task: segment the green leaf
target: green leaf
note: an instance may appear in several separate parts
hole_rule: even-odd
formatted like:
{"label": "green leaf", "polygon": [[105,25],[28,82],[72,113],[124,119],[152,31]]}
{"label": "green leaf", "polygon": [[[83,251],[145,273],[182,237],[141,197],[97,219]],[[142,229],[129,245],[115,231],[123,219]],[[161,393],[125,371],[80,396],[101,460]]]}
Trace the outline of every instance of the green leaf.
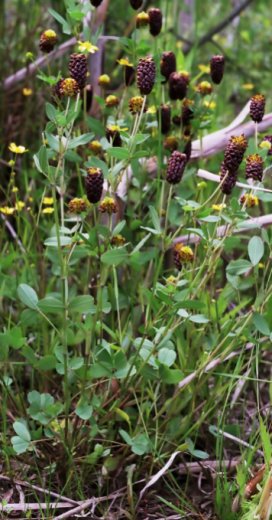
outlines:
{"label": "green leaf", "polygon": [[160,219],[156,210],[153,206],[149,206],[149,211],[154,228],[158,233],[161,233],[161,230]]}
{"label": "green leaf", "polygon": [[75,411],[78,416],[79,417],[83,420],[89,420],[92,415],[93,411],[93,407],[87,403],[87,401],[83,399],[81,399],[76,408]]}
{"label": "green leaf", "polygon": [[39,360],[36,366],[37,366],[38,369],[44,371],[49,371],[55,369],[56,367],[57,360],[56,360],[55,356],[51,355],[46,355]]}
{"label": "green leaf", "polygon": [[133,453],[137,455],[142,455],[149,452],[150,452],[151,445],[150,447],[150,441],[146,434],[140,434],[133,438],[132,448],[131,446],[131,448]]}
{"label": "green leaf", "polygon": [[49,120],[55,122],[57,117],[58,113],[57,109],[51,104],[47,102],[45,105],[46,114]]}
{"label": "green leaf", "polygon": [[[56,236],[52,236],[54,237],[50,237],[44,241],[44,245],[48,247],[52,247],[57,248],[58,246],[58,240]],[[61,235],[63,236],[60,236],[60,247],[70,245],[72,242],[72,238],[65,236]]]}
{"label": "green leaf", "polygon": [[210,321],[202,314],[197,314],[189,317],[189,321],[196,323],[203,324],[207,323]]}
{"label": "green leaf", "polygon": [[31,437],[28,429],[25,423],[21,421],[15,421],[13,424],[13,428],[15,432],[18,436],[19,437],[26,442],[30,442],[31,441]]}
{"label": "green leaf", "polygon": [[62,312],[64,308],[63,305],[62,301],[52,296],[47,296],[44,298],[38,301],[38,307],[42,312],[47,313],[53,313]]}
{"label": "green leaf", "polygon": [[116,266],[122,263],[125,263],[128,258],[128,253],[126,249],[124,248],[117,248],[115,249],[109,250],[102,254],[101,259],[101,261],[105,264],[110,265],[114,265]]}
{"label": "green leaf", "polygon": [[94,300],[92,296],[87,295],[83,295],[81,296],[77,296],[72,299],[69,304],[69,310],[72,312],[85,313],[89,313],[93,314],[96,312],[96,308],[94,304]]}
{"label": "green leaf", "polygon": [[247,272],[252,268],[252,264],[248,261],[243,259],[237,259],[239,260],[235,260],[231,261],[227,267],[227,273],[232,276],[239,275],[243,274]]}
{"label": "green leaf", "polygon": [[268,467],[270,466],[271,460],[272,450],[270,436],[269,431],[267,430],[265,425],[261,417],[259,418],[260,424],[260,432],[263,448],[264,453],[265,457],[265,461]]}
{"label": "green leaf", "polygon": [[182,379],[184,375],[181,370],[177,369],[171,369],[165,365],[161,365],[159,369],[159,373],[161,378],[163,382],[167,384],[171,384],[175,385],[179,383]]}
{"label": "green leaf", "polygon": [[168,367],[172,366],[176,359],[176,353],[175,351],[164,347],[160,349],[158,355],[158,359],[160,363],[167,366]]}
{"label": "green leaf", "polygon": [[77,147],[77,146],[84,145],[88,143],[92,140],[94,136],[93,133],[85,133],[87,134],[83,134],[80,136],[70,140],[68,145],[68,149],[73,149]]}
{"label": "green leaf", "polygon": [[128,159],[130,155],[129,149],[118,147],[107,148],[107,153],[112,157],[122,160],[124,159]]}
{"label": "green leaf", "polygon": [[20,284],[17,290],[17,292],[18,296],[22,303],[24,303],[28,308],[36,310],[38,306],[38,298],[37,294],[33,288],[26,284]]}
{"label": "green leaf", "polygon": [[253,316],[253,323],[255,327],[257,330],[258,331],[265,336],[270,336],[270,329],[268,324],[265,318],[261,315],[257,313],[256,312]]}
{"label": "green leaf", "polygon": [[30,442],[24,440],[20,437],[16,436],[11,437],[11,441],[14,451],[19,455],[26,452],[28,449],[30,445]]}
{"label": "green leaf", "polygon": [[255,236],[250,239],[248,246],[248,254],[251,262],[253,266],[257,266],[264,254],[264,244],[262,239],[258,236]]}
{"label": "green leaf", "polygon": [[67,21],[57,12],[54,9],[50,8],[49,7],[48,11],[53,17],[54,18],[62,25],[62,29],[64,33],[70,35],[71,33],[71,28]]}

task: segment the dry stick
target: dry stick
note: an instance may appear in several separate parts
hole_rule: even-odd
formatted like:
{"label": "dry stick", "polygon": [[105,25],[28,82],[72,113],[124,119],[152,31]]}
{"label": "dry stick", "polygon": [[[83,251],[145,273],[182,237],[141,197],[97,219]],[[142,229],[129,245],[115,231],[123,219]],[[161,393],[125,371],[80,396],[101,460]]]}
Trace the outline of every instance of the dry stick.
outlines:
{"label": "dry stick", "polygon": [[7,219],[3,214],[0,214],[1,217],[4,222],[4,223],[11,235],[14,240],[15,240],[19,247],[22,252],[22,253],[26,254],[26,251],[22,243],[13,227]]}
{"label": "dry stick", "polygon": [[31,510],[35,511],[34,510],[65,509],[71,508],[71,506],[70,502],[56,502],[52,503],[18,503],[4,504],[0,504],[0,511],[6,512],[19,511],[25,512]]}
{"label": "dry stick", "polygon": [[78,502],[65,496],[59,494],[30,483],[16,479],[11,478],[7,476],[3,475],[0,474],[0,480],[5,480],[24,487],[27,487],[36,491],[46,494],[50,495],[53,497],[63,500],[70,503],[70,505],[77,505],[81,502]]}
{"label": "dry stick", "polygon": [[106,497],[94,498],[96,497],[94,497],[83,502],[77,507],[74,508],[69,511],[58,516],[53,519],[55,520],[62,520],[71,517],[71,516],[76,514],[93,505],[95,505],[101,502],[120,497],[121,496],[122,497],[124,493],[125,488],[122,488],[122,491],[118,491]]}

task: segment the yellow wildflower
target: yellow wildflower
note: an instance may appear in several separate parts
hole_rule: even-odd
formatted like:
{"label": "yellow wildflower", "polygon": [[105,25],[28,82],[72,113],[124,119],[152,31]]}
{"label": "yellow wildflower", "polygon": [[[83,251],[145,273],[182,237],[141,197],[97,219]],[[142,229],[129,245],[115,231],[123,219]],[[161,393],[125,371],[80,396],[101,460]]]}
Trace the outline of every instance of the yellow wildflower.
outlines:
{"label": "yellow wildflower", "polygon": [[15,208],[17,211],[21,211],[25,206],[25,203],[22,201],[18,201],[17,203],[16,201]]}
{"label": "yellow wildflower", "polygon": [[156,114],[157,110],[155,105],[150,106],[147,110],[147,113],[150,114]]}
{"label": "yellow wildflower", "polygon": [[204,103],[203,104],[205,107],[210,109],[213,110],[216,108],[216,103],[217,102],[213,101],[204,100]]}
{"label": "yellow wildflower", "polygon": [[13,142],[9,144],[9,149],[12,153],[19,154],[23,154],[27,152],[28,151],[24,146],[18,145],[17,145]]}
{"label": "yellow wildflower", "polygon": [[252,90],[254,89],[254,85],[251,83],[246,83],[242,85],[242,88],[245,90]]}
{"label": "yellow wildflower", "polygon": [[0,207],[0,213],[4,214],[5,215],[12,215],[14,213],[15,209],[15,208],[10,207],[6,206],[4,207]]}
{"label": "yellow wildflower", "polygon": [[98,51],[99,49],[98,47],[94,45],[89,41],[81,42],[80,40],[78,43],[78,50],[81,52],[87,52],[92,54]]}
{"label": "yellow wildflower", "polygon": [[270,150],[272,146],[272,142],[271,144],[268,140],[263,140],[259,145],[260,148],[263,149]]}
{"label": "yellow wildflower", "polygon": [[226,204],[222,204],[224,203],[220,204],[214,204],[212,205],[212,209],[215,211],[221,212],[226,206]]}
{"label": "yellow wildflower", "polygon": [[52,207],[47,207],[43,209],[42,212],[44,214],[50,214],[54,212],[54,208]]}
{"label": "yellow wildflower", "polygon": [[122,66],[134,67],[133,66],[133,64],[129,62],[130,61],[126,58],[122,58],[118,60],[117,59],[117,63],[118,63]]}
{"label": "yellow wildflower", "polygon": [[202,73],[204,73],[209,74],[210,72],[210,65],[200,64],[199,63],[198,68]]}
{"label": "yellow wildflower", "polygon": [[34,93],[33,92],[31,88],[24,87],[22,90],[23,95],[26,97],[30,96]]}
{"label": "yellow wildflower", "polygon": [[259,201],[258,197],[249,193],[248,195],[248,193],[246,194],[241,195],[240,199],[240,203],[250,208],[259,205]]}
{"label": "yellow wildflower", "polygon": [[42,201],[43,206],[44,205],[49,205],[47,206],[53,205],[54,201],[53,197],[44,197]]}
{"label": "yellow wildflower", "polygon": [[17,193],[18,191],[18,187],[14,186],[12,189],[12,191],[13,193]]}

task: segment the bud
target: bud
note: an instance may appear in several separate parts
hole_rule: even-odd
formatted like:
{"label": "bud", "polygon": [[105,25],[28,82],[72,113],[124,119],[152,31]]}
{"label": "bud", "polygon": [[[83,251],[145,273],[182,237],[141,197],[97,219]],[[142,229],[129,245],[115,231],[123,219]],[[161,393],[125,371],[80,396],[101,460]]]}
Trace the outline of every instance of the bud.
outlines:
{"label": "bud", "polygon": [[136,10],[140,8],[142,6],[143,2],[143,0],[130,0],[131,7]]}
{"label": "bud", "polygon": [[224,56],[220,55],[215,55],[211,58],[210,63],[210,73],[212,81],[216,84],[220,84],[223,78],[224,72],[225,59]]}
{"label": "bud", "polygon": [[176,184],[180,182],[182,178],[187,161],[187,158],[185,154],[181,153],[178,151],[174,151],[171,155],[168,161],[166,177],[166,180],[171,184]]}
{"label": "bud", "polygon": [[122,146],[122,142],[119,130],[119,127],[114,125],[113,125],[106,127],[106,136],[107,140],[111,143],[113,147],[120,147]]}
{"label": "bud", "polygon": [[192,151],[192,141],[190,137],[184,147],[183,152],[186,156],[187,160],[187,162],[190,160]]}
{"label": "bud", "polygon": [[246,135],[242,134],[238,136],[231,136],[225,150],[224,157],[224,163],[227,169],[231,171],[237,171],[243,159],[243,157],[247,147],[247,141],[245,136]]}
{"label": "bud", "polygon": [[261,156],[257,154],[251,154],[253,155],[249,155],[246,159],[246,177],[247,179],[252,178],[253,180],[261,182],[262,181],[264,164],[263,165],[263,160]]}
{"label": "bud", "polygon": [[[267,148],[268,152],[268,155],[272,155],[272,135],[267,135],[265,136],[264,136],[263,140],[260,144],[260,147],[263,148]],[[265,142],[265,147],[264,145]],[[270,148],[269,146],[270,144]]]}
{"label": "bud", "polygon": [[212,84],[207,81],[201,81],[196,87],[197,92],[204,96],[204,95],[208,95],[212,93],[213,89]]}
{"label": "bud", "polygon": [[176,71],[176,57],[173,51],[164,51],[161,57],[160,66],[161,75],[163,75],[167,81],[172,73]]}
{"label": "bud", "polygon": [[105,103],[107,107],[117,107],[119,104],[119,100],[117,96],[113,95],[110,95],[106,97]]}
{"label": "bud", "polygon": [[105,197],[101,202],[99,206],[99,210],[103,213],[107,213],[110,215],[117,212],[118,209],[117,204],[114,198],[110,197]]}
{"label": "bud", "polygon": [[174,117],[173,115],[172,121],[174,125],[180,127],[181,125],[182,120],[181,116],[177,115],[175,115]]}
{"label": "bud", "polygon": [[93,154],[97,156],[101,155],[102,151],[102,146],[100,142],[96,140],[89,142],[88,148],[93,152]]}
{"label": "bud", "polygon": [[173,248],[173,252],[174,262],[178,270],[181,270],[183,262],[184,263],[186,263],[193,262],[194,258],[194,254],[192,250],[189,246],[186,246],[181,243],[177,243]]}
{"label": "bud", "polygon": [[161,31],[162,25],[162,13],[160,9],[158,8],[151,8],[148,10],[150,31],[151,35],[155,37],[159,35]]}
{"label": "bud", "polygon": [[149,57],[140,59],[137,68],[137,85],[140,91],[141,95],[146,95],[150,94],[153,88],[155,83],[156,73],[156,67],[153,58]]}
{"label": "bud", "polygon": [[95,7],[96,7],[96,8],[100,6],[103,0],[90,0],[91,4]]}
{"label": "bud", "polygon": [[165,104],[161,105],[158,111],[158,122],[161,121],[161,132],[163,135],[168,133],[170,131],[171,125],[171,108],[169,105]]}
{"label": "bud", "polygon": [[78,214],[86,210],[87,209],[87,205],[86,200],[85,200],[82,198],[73,198],[68,204],[69,211],[72,213]]}
{"label": "bud", "polygon": [[57,35],[55,31],[50,29],[48,29],[41,34],[40,39],[39,46],[41,51],[45,53],[48,53],[52,51],[57,42]]}
{"label": "bud", "polygon": [[134,83],[135,79],[135,71],[134,67],[126,65],[125,68],[125,84],[127,87],[132,85]]}
{"label": "bud", "polygon": [[186,95],[189,82],[189,74],[185,71],[180,73],[178,72],[174,72],[170,74],[169,79],[169,95],[170,99],[175,100],[182,100]]}
{"label": "bud", "polygon": [[126,242],[126,239],[120,234],[116,234],[118,235],[114,235],[111,239],[111,245],[118,247],[119,247],[123,246]]}
{"label": "bud", "polygon": [[[129,101],[129,111],[134,115],[139,114],[142,110],[143,105],[144,101],[144,98],[140,96],[134,96],[136,97],[132,97]],[[146,105],[145,104],[144,111],[145,113],[147,109]]]}
{"label": "bud", "polygon": [[220,181],[221,185],[220,186],[222,193],[227,194],[225,195],[230,195],[236,183],[237,179],[237,170],[230,171],[224,163],[221,164],[220,175]]}
{"label": "bud", "polygon": [[163,145],[165,149],[170,151],[171,153],[176,150],[178,149],[178,139],[174,136],[168,136],[164,141]]}
{"label": "bud", "polygon": [[255,195],[249,194],[242,194],[240,198],[240,204],[250,208],[259,205],[259,201],[257,197]]}
{"label": "bud", "polygon": [[72,78],[76,80],[78,84],[80,89],[82,89],[85,87],[86,83],[87,72],[88,68],[87,63],[87,58],[85,54],[75,53],[70,56],[69,65],[69,70],[71,78]]}
{"label": "bud", "polygon": [[76,80],[72,78],[66,78],[59,81],[56,86],[55,89],[56,94],[60,96],[72,97],[77,95],[80,91],[79,85],[78,84]]}
{"label": "bud", "polygon": [[105,89],[109,86],[110,82],[110,77],[106,74],[102,74],[104,75],[100,75],[98,79],[98,84],[101,88],[105,88]]}
{"label": "bud", "polygon": [[251,118],[254,122],[259,123],[261,122],[264,116],[265,108],[265,98],[262,94],[257,94],[252,97],[250,103],[250,114]]}
{"label": "bud", "polygon": [[140,29],[139,28],[147,26],[149,23],[149,17],[148,13],[144,12],[140,12],[142,13],[137,14],[136,19],[136,28]]}
{"label": "bud", "polygon": [[91,84],[88,84],[85,88],[81,93],[81,98],[86,98],[86,110],[88,113],[90,109],[92,104],[93,96],[93,88]]}
{"label": "bud", "polygon": [[103,186],[104,178],[102,170],[98,168],[90,167],[92,168],[88,168],[87,172],[87,176],[85,178],[85,185],[87,196],[88,199],[90,203],[98,203],[101,198],[103,190]]}
{"label": "bud", "polygon": [[193,117],[194,113],[193,111],[194,101],[187,98],[185,98],[182,102],[182,113],[181,120],[182,118],[182,123],[184,126],[189,125],[190,122]]}

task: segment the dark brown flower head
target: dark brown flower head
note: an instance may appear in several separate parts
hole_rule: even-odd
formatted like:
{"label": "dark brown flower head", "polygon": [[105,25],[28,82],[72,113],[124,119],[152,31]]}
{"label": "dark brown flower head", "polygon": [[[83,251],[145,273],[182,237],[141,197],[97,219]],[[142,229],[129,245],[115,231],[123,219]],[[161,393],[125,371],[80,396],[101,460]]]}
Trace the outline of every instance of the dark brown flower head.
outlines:
{"label": "dark brown flower head", "polygon": [[45,53],[48,53],[52,51],[57,42],[57,35],[55,31],[50,29],[48,29],[41,34],[40,39],[39,46],[41,51]]}
{"label": "dark brown flower head", "polygon": [[111,108],[112,107],[116,107],[118,106],[120,102],[118,97],[114,95],[110,95],[106,97],[105,102],[106,106]]}
{"label": "dark brown flower head", "polygon": [[110,215],[117,212],[118,209],[117,204],[114,198],[107,196],[100,202],[99,209],[102,213],[106,213]]}
{"label": "dark brown flower head", "polygon": [[158,124],[161,123],[161,133],[164,135],[168,133],[170,131],[171,127],[171,109],[170,105],[164,104],[160,106],[160,107],[157,114],[158,116]]}
{"label": "dark brown flower head", "polygon": [[186,143],[184,147],[183,152],[186,155],[187,159],[187,163],[190,160],[192,151],[192,142],[191,138],[189,138]]}
{"label": "dark brown flower head", "polygon": [[174,151],[178,149],[178,140],[176,136],[169,136],[165,138],[163,145],[166,150],[168,150],[172,153]]}
{"label": "dark brown flower head", "polygon": [[87,172],[87,176],[85,178],[85,184],[87,197],[90,203],[98,203],[101,198],[103,190],[103,186],[104,178],[102,170],[98,168],[90,167],[92,168],[88,168]]}
{"label": "dark brown flower head", "polygon": [[100,6],[103,0],[90,0],[91,4],[95,7],[96,7],[96,8]]}
{"label": "dark brown flower head", "polygon": [[161,75],[163,75],[167,81],[172,73],[176,71],[176,57],[173,51],[164,51],[161,57],[160,66]]}
{"label": "dark brown flower head", "polygon": [[153,88],[155,83],[156,73],[156,67],[153,58],[149,57],[140,59],[137,68],[137,85],[140,91],[141,95],[146,95],[150,94]]}
{"label": "dark brown flower head", "polygon": [[[133,96],[129,101],[129,110],[133,115],[140,114],[142,110],[144,101],[144,98],[141,96]],[[144,112],[146,112],[147,108],[146,103],[144,107]]]}
{"label": "dark brown flower head", "polygon": [[86,210],[87,209],[87,205],[86,200],[85,200],[82,198],[73,198],[68,204],[69,211],[72,213],[78,214]]}
{"label": "dark brown flower head", "polygon": [[136,10],[140,8],[142,6],[143,2],[143,0],[130,0],[130,4],[132,8]]}
{"label": "dark brown flower head", "polygon": [[186,95],[189,82],[189,74],[185,71],[181,72],[174,72],[170,74],[169,79],[169,95],[170,99],[175,100],[182,100]]}
{"label": "dark brown flower head", "polygon": [[118,235],[114,235],[111,239],[111,245],[118,247],[119,247],[123,246],[126,242],[126,239],[120,234],[116,234]]}
{"label": "dark brown flower head", "polygon": [[264,116],[265,108],[265,98],[262,94],[257,94],[252,97],[250,103],[250,114],[251,118],[254,122],[259,123],[261,122]]}
{"label": "dark brown flower head", "polygon": [[171,155],[168,161],[166,177],[166,180],[171,184],[176,184],[180,182],[182,178],[187,161],[187,159],[186,155],[178,151],[174,151]]}
{"label": "dark brown flower head", "polygon": [[243,157],[247,147],[247,140],[244,134],[237,136],[231,136],[225,150],[224,157],[224,163],[227,168],[231,171],[237,171],[243,159]]}
{"label": "dark brown flower head", "polygon": [[79,53],[75,53],[70,56],[69,64],[69,68],[70,76],[77,81],[78,84],[80,89],[84,88],[86,84],[87,72],[88,68],[87,63],[87,56],[84,54]]}
{"label": "dark brown flower head", "polygon": [[136,17],[136,28],[140,28],[149,25],[149,16],[147,12],[143,11],[143,12],[138,13]]}
{"label": "dark brown flower head", "polygon": [[221,185],[220,187],[222,192],[227,195],[230,195],[236,183],[237,179],[237,170],[229,170],[225,164],[224,165],[224,161],[221,165],[220,172],[220,181]]}
{"label": "dark brown flower head", "polygon": [[148,10],[150,31],[151,35],[155,37],[159,35],[161,31],[162,25],[162,13],[160,9],[158,8],[151,8]]}
{"label": "dark brown flower head", "polygon": [[203,96],[208,95],[212,93],[213,89],[212,84],[207,81],[201,81],[196,87],[196,91],[203,95]]}
{"label": "dark brown flower head", "polygon": [[122,146],[122,142],[120,134],[120,130],[118,126],[113,125],[106,127],[106,136],[107,140],[111,143],[113,147],[120,147]]}
{"label": "dark brown flower head", "polygon": [[174,262],[178,270],[181,270],[183,264],[193,262],[194,258],[194,254],[192,250],[189,246],[185,246],[185,245],[181,243],[178,243],[174,246],[173,251],[173,256]]}
{"label": "dark brown flower head", "polygon": [[134,83],[135,79],[135,68],[131,66],[127,66],[126,64],[125,69],[125,84],[126,86],[130,86]]}
{"label": "dark brown flower head", "polygon": [[183,126],[188,125],[193,117],[194,113],[193,107],[194,105],[194,101],[190,99],[186,98],[182,101],[182,122]]}
{"label": "dark brown flower head", "polygon": [[66,78],[61,80],[57,83],[57,84],[55,88],[57,95],[61,96],[72,97],[77,95],[80,91],[79,85],[78,84],[76,80],[72,78]]}
{"label": "dark brown flower head", "polygon": [[96,140],[89,142],[88,148],[92,151],[92,153],[96,156],[98,156],[102,154],[102,146],[100,142]]}
{"label": "dark brown flower head", "polygon": [[215,55],[211,58],[210,63],[210,72],[212,81],[216,84],[220,84],[223,78],[224,72],[225,59],[224,56],[220,55]]}
{"label": "dark brown flower head", "polygon": [[181,125],[182,120],[181,116],[177,115],[175,115],[174,117],[173,115],[172,121],[174,125],[180,127]]}
{"label": "dark brown flower head", "polygon": [[253,155],[249,155],[246,159],[246,178],[248,179],[250,178],[256,181],[262,182],[264,164],[261,156],[257,154],[251,154]]}

